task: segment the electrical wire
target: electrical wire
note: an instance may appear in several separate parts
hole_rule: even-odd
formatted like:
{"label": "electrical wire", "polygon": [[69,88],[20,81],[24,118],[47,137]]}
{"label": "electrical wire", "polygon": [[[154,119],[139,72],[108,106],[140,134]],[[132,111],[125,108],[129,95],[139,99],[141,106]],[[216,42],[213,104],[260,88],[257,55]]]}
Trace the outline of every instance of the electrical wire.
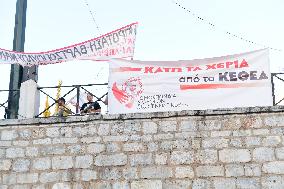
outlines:
{"label": "electrical wire", "polygon": [[[266,45],[265,45],[258,43],[255,42],[251,40],[249,40],[241,36],[228,31],[224,31],[226,34],[231,36],[248,43],[253,44],[257,46],[261,46],[265,48],[268,48],[275,51],[282,52],[283,52],[282,49],[273,48]],[[175,0],[171,1],[176,5],[184,10],[188,13],[195,17],[198,20],[205,23],[214,28],[216,28],[216,25],[213,23],[208,21],[204,18],[194,13],[194,12],[183,6]]]}
{"label": "electrical wire", "polygon": [[102,33],[99,26],[98,26],[97,22],[95,18],[95,16],[89,5],[88,0],[84,0],[84,2],[86,6],[87,7],[90,14],[95,25],[97,30],[98,30],[99,34],[102,35]]}

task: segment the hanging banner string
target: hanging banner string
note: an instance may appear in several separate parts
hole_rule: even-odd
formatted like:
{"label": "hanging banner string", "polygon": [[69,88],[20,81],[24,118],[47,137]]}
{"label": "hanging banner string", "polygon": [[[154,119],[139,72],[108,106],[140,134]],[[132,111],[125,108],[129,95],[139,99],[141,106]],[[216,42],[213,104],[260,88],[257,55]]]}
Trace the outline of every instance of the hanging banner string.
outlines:
{"label": "hanging banner string", "polygon": [[90,14],[95,25],[97,30],[98,30],[99,34],[102,35],[101,32],[101,31],[96,21],[93,11],[91,9],[87,0],[84,0],[84,2],[86,6],[87,7]]}
{"label": "hanging banner string", "polygon": [[[275,51],[282,52],[283,52],[282,49],[280,49],[269,47],[265,45],[258,43],[255,42],[251,40],[249,40],[241,36],[228,31],[224,31],[226,34],[236,38],[240,40],[244,41],[248,43],[253,44],[257,46],[261,46],[265,48],[268,48]],[[177,1],[173,0],[172,2],[179,7],[183,9],[190,14],[196,18],[196,19],[205,23],[212,27],[216,28],[216,25],[214,23],[210,22],[196,14],[187,8],[183,6],[179,3]]]}
{"label": "hanging banner string", "polygon": [[74,60],[97,60],[95,61],[104,60],[108,60],[114,58],[124,58],[133,57],[135,42],[136,35],[136,31],[138,23],[133,23],[126,26],[96,38],[83,42],[66,47],[50,51],[45,52],[33,53],[29,53],[19,52],[2,49],[0,47],[0,64],[19,64],[23,66],[43,65],[59,63]]}

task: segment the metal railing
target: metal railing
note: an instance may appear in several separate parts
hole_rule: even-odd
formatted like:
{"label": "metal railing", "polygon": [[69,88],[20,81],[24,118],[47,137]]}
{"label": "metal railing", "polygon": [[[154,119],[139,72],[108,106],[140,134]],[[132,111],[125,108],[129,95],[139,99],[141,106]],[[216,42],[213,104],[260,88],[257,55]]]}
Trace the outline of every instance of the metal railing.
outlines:
{"label": "metal railing", "polygon": [[[87,87],[102,86],[107,86],[108,84],[109,83],[104,83],[102,84],[95,84],[79,85],[61,86],[60,87],[61,89],[68,88],[68,91],[64,94],[60,96],[64,98],[68,95],[75,91],[76,93],[76,110],[75,112],[71,111],[73,113],[70,115],[77,115],[80,113],[79,108],[80,94],[82,94],[81,91],[82,90],[86,93],[88,93],[95,97],[95,101],[101,102],[106,105],[106,102],[103,100],[101,100],[107,96],[107,91],[105,92],[100,96],[96,95],[93,91],[92,93],[91,90],[86,89]],[[55,87],[38,87],[38,90],[42,93],[47,96],[51,99],[53,100],[53,102],[50,106],[46,108],[37,115],[34,117],[40,117],[44,112],[48,110],[52,107],[57,103],[57,99],[54,98],[44,90],[47,89],[58,89],[58,86],[53,86]],[[65,108],[67,107],[65,106],[64,106]]]}
{"label": "metal railing", "polygon": [[1,109],[4,110],[4,119],[7,119],[8,117],[8,113],[12,113],[12,111],[8,109],[8,101],[9,103],[8,95],[10,91],[14,92],[13,93],[14,98],[17,94],[18,96],[20,91],[19,90],[0,90],[0,94],[5,93],[6,97],[7,95],[6,99],[8,99],[3,102],[0,102],[0,111]]}
{"label": "metal railing", "polygon": [[[106,104],[107,103],[103,100],[107,95],[107,89],[108,83],[104,83],[100,84],[96,84],[78,85],[60,86],[61,89],[69,89],[60,97],[66,97],[71,94],[76,95],[76,104],[78,105],[79,104],[81,91],[92,94],[93,97],[95,97],[95,101],[102,102],[105,106]],[[272,93],[273,102],[273,106],[280,105],[284,100],[284,77],[284,73],[271,73]],[[41,117],[45,111],[49,110],[50,108],[54,106],[57,102],[56,98],[52,97],[46,90],[50,90],[58,89],[58,85],[53,87],[38,87],[38,91],[39,90],[41,94],[48,96],[53,101],[51,105],[43,110],[37,115],[34,117]],[[4,108],[4,119],[7,119],[7,114],[10,110],[8,108],[8,100],[5,101],[1,103],[0,101],[0,115],[1,113],[1,107],[2,109],[2,113]],[[98,86],[105,86],[105,91],[100,91],[101,95],[97,95],[97,92],[92,92],[95,86],[96,87]],[[71,115],[77,115],[80,113],[79,109],[79,105],[78,107],[77,105],[75,111],[74,112],[73,110]],[[4,92],[8,93],[11,90],[0,90],[0,94]],[[13,95],[19,94],[19,90],[12,90],[18,92]],[[91,90],[86,88],[91,87]],[[283,87],[280,87],[282,83]]]}
{"label": "metal railing", "polygon": [[284,91],[281,91],[282,88],[284,89],[284,84],[283,87],[281,88],[279,83],[282,83],[283,85],[284,79],[284,78],[281,78],[281,76],[284,76],[284,73],[271,73],[272,92],[273,102],[273,106],[279,105],[284,99],[284,97],[279,97],[281,98],[279,99],[276,98],[280,96],[281,95],[276,95],[277,92],[278,94],[278,91],[275,90],[279,90],[279,94],[280,93],[282,92],[283,96],[284,96]]}

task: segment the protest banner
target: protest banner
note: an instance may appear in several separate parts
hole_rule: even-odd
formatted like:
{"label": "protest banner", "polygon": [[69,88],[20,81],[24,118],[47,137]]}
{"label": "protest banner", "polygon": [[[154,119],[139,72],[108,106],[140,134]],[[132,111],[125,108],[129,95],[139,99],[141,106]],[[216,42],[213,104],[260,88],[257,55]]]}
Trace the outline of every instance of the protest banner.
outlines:
{"label": "protest banner", "polygon": [[52,64],[64,62],[69,61],[76,59],[85,60],[108,60],[112,58],[122,58],[133,57],[135,41],[136,33],[137,23],[133,23],[131,24],[99,37],[83,42],[66,47],[58,49],[45,52],[33,53],[18,52],[6,50],[0,48],[0,64],[19,64],[23,66],[43,65],[48,64]]}
{"label": "protest banner", "polygon": [[272,100],[271,77],[269,65],[269,54],[268,49],[264,49],[241,54],[225,56],[222,57],[183,61],[134,61],[118,59],[111,60],[110,64],[109,87],[109,114],[144,112],[175,111],[188,110],[200,110],[222,108],[247,107],[256,106],[272,106]]}

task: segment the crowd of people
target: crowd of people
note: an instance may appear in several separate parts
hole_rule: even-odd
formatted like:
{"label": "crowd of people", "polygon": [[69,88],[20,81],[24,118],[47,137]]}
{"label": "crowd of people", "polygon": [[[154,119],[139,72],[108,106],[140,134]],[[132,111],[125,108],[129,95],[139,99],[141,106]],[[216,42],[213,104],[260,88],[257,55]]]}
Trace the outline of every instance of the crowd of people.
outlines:
{"label": "crowd of people", "polygon": [[[93,94],[89,93],[87,95],[87,102],[83,103],[82,106],[79,106],[79,104],[76,104],[77,108],[81,109],[80,110],[80,114],[82,115],[87,114],[100,114],[101,112],[101,107],[98,101],[94,101],[93,98],[94,97]],[[62,97],[60,98],[59,98],[57,102],[58,106],[55,111],[53,115],[53,116],[64,117],[69,115],[73,113],[72,112],[71,109],[67,107],[65,99]],[[107,105],[108,103],[108,98],[107,95],[103,103]]]}

